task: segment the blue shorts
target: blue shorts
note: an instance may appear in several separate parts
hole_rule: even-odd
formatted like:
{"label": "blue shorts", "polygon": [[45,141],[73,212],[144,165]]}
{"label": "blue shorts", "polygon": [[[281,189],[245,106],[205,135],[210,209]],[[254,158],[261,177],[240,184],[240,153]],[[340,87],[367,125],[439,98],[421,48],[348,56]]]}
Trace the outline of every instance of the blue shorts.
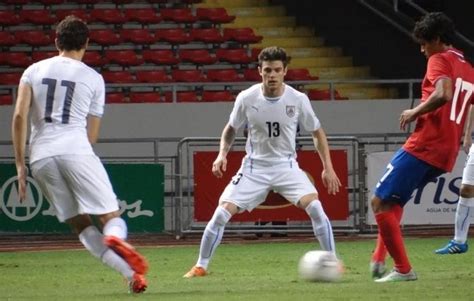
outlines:
{"label": "blue shorts", "polygon": [[409,201],[414,190],[424,186],[445,172],[445,171],[431,165],[415,157],[401,148],[395,153],[384,174],[376,186],[375,195],[383,201],[393,201],[403,206]]}

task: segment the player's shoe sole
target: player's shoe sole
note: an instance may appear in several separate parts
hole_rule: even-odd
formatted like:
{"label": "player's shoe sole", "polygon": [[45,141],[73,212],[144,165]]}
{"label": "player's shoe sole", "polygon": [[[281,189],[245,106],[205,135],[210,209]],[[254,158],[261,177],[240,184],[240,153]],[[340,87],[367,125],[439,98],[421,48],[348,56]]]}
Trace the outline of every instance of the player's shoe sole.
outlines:
{"label": "player's shoe sole", "polygon": [[104,244],[107,246],[124,259],[135,272],[142,275],[146,274],[148,270],[148,264],[145,258],[139,253],[135,249],[135,248],[121,239],[114,236],[106,236],[104,239]]}
{"label": "player's shoe sole", "polygon": [[413,270],[411,270],[407,273],[405,274],[401,273],[394,269],[390,273],[383,277],[379,279],[374,280],[378,283],[393,282],[410,281],[414,281],[418,279],[417,276]]}
{"label": "player's shoe sole", "polygon": [[135,294],[142,293],[146,290],[147,286],[147,282],[143,274],[136,273],[132,276],[134,277],[129,281],[129,293],[133,293]]}
{"label": "player's shoe sole", "polygon": [[447,245],[442,248],[435,250],[436,255],[437,254],[443,255],[450,254],[459,254],[466,253],[468,250],[468,244],[466,243],[459,243],[453,240],[451,240]]}
{"label": "player's shoe sole", "polygon": [[204,268],[195,266],[193,267],[192,267],[190,271],[188,271],[184,276],[183,274],[183,278],[184,278],[203,277],[207,275],[207,271]]}

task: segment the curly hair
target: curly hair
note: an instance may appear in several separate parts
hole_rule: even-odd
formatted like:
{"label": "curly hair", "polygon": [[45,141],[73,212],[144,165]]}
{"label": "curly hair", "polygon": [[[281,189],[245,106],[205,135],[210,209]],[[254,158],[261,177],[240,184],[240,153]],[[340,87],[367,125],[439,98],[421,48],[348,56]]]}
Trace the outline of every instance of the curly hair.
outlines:
{"label": "curly hair", "polygon": [[85,48],[89,34],[89,30],[85,22],[80,19],[72,15],[68,16],[57,25],[56,30],[57,45],[60,50],[70,51],[75,50],[80,50]]}
{"label": "curly hair", "polygon": [[448,45],[452,44],[455,33],[455,27],[453,21],[442,12],[431,12],[422,17],[420,21],[416,22],[415,26],[413,30],[413,36],[418,42],[423,41],[432,41],[438,38],[440,39],[440,41]]}
{"label": "curly hair", "polygon": [[259,53],[258,58],[258,62],[259,66],[262,66],[263,61],[276,61],[278,60],[283,62],[284,67],[286,67],[289,63],[291,59],[291,57],[287,55],[286,51],[282,48],[277,46],[273,46],[265,48]]}

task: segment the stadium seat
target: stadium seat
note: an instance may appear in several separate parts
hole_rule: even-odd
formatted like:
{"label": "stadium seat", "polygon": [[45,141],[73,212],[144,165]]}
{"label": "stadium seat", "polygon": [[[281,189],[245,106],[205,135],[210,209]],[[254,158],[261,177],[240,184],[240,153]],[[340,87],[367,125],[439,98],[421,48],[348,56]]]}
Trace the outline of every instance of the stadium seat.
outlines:
{"label": "stadium seat", "polygon": [[132,3],[135,1],[133,0],[112,0],[113,3],[117,5],[126,4]]}
{"label": "stadium seat", "polygon": [[221,61],[228,62],[234,64],[247,64],[252,62],[253,61],[251,57],[247,54],[247,50],[243,48],[237,48],[235,49],[218,49],[216,50],[216,54],[217,58]]}
{"label": "stadium seat", "polygon": [[31,23],[39,25],[51,25],[56,23],[57,22],[57,18],[55,15],[51,15],[49,10],[22,10],[18,13],[23,20],[23,22]]}
{"label": "stadium seat", "polygon": [[97,30],[91,30],[89,34],[89,37],[90,41],[98,44],[102,46],[107,46],[119,44],[122,42],[120,36],[110,29],[101,29]]}
{"label": "stadium seat", "polygon": [[34,62],[38,62],[38,61],[53,57],[58,55],[58,51],[37,51],[32,53],[32,61]]}
{"label": "stadium seat", "polygon": [[159,41],[163,41],[167,42],[171,44],[185,44],[191,42],[192,40],[188,33],[187,33],[181,28],[172,28],[168,29],[157,29],[155,32],[155,36]]}
{"label": "stadium seat", "polygon": [[199,70],[172,70],[172,79],[177,82],[205,82],[208,80],[207,79],[203,73]]}
{"label": "stadium seat", "polygon": [[252,48],[251,50],[251,54],[252,60],[257,61],[258,61],[258,56],[260,53],[262,49],[263,48]]}
{"label": "stadium seat", "polygon": [[161,101],[161,97],[160,93],[156,92],[133,92],[131,93],[130,94],[130,102],[133,103],[156,103]]}
{"label": "stadium seat", "polygon": [[257,68],[252,68],[248,69],[244,69],[243,72],[243,76],[246,81],[254,81],[259,82],[263,79],[262,78]]}
{"label": "stadium seat", "polygon": [[227,90],[223,90],[221,91],[203,91],[201,100],[204,102],[219,102],[217,101],[231,102],[235,100],[235,96],[229,91]]}
{"label": "stadium seat", "polygon": [[87,22],[93,21],[92,19],[86,10],[80,9],[59,9],[61,10],[56,10],[56,18],[57,16],[59,22],[59,20],[63,20],[66,16],[73,15]]}
{"label": "stadium seat", "polygon": [[119,92],[113,92],[109,93],[106,93],[105,101],[107,104],[110,103],[125,103],[126,101],[125,96],[123,93]]}
{"label": "stadium seat", "polygon": [[66,1],[64,0],[36,0],[40,3],[44,5],[53,5],[62,4]]}
{"label": "stadium seat", "polygon": [[0,31],[0,46],[11,46],[16,44],[17,42],[17,40],[15,36],[11,33],[7,31]]}
{"label": "stadium seat", "polygon": [[23,52],[6,52],[2,54],[3,64],[4,64],[15,67],[28,67],[32,62],[31,58],[30,57],[27,53]]}
{"label": "stadium seat", "polygon": [[42,46],[51,45],[55,42],[54,41],[50,36],[43,31],[39,30],[28,30],[24,31],[17,31],[15,32],[15,36],[19,43],[23,43],[27,44],[31,46]]}
{"label": "stadium seat", "polygon": [[122,14],[121,10],[117,9],[92,9],[90,13],[91,17],[96,21],[97,21],[109,24],[122,24],[126,22],[127,22],[127,18]]}
{"label": "stadium seat", "polygon": [[243,78],[239,76],[239,74],[236,69],[209,69],[207,72],[207,76],[208,80],[216,82],[235,82],[242,81]]}
{"label": "stadium seat", "polygon": [[83,58],[83,62],[88,65],[94,67],[99,67],[104,65],[108,63],[108,59],[104,58],[102,54],[97,51],[86,51]]}
{"label": "stadium seat", "polygon": [[130,72],[126,71],[104,71],[103,70],[102,75],[106,83],[133,83],[136,81],[135,80]]}
{"label": "stadium seat", "polygon": [[238,42],[238,43],[247,44],[259,43],[263,38],[263,36],[257,35],[254,33],[253,29],[249,27],[244,27],[246,28],[225,28],[223,32],[223,35],[226,40],[230,40]]}
{"label": "stadium seat", "polygon": [[172,80],[164,70],[148,70],[146,71],[136,71],[135,74],[137,81],[143,83],[160,83],[169,82]]}
{"label": "stadium seat", "polygon": [[213,64],[217,62],[217,58],[211,55],[207,49],[185,49],[179,51],[179,56],[181,61],[184,62],[190,62],[194,64],[201,65],[206,65]]}
{"label": "stadium seat", "polygon": [[[331,93],[329,89],[322,89],[324,90],[316,89],[311,89],[307,91],[307,95],[310,100],[330,100],[331,98]],[[334,99],[337,100],[346,100],[349,98],[343,97],[341,96],[337,90],[335,90],[334,93]]]}
{"label": "stadium seat", "polygon": [[[177,102],[198,102],[199,100],[197,95],[196,92],[192,91],[180,91],[176,93]],[[172,92],[168,91],[166,92],[165,93],[165,101],[168,102],[173,102],[173,96]]]}
{"label": "stadium seat", "polygon": [[156,40],[156,38],[146,29],[124,29],[120,31],[120,35],[123,40],[127,42],[131,42],[135,44],[153,44]]}
{"label": "stadium seat", "polygon": [[136,66],[140,65],[144,63],[144,61],[141,57],[140,59],[133,50],[108,50],[105,52],[105,56],[109,61],[109,63],[114,63],[118,64],[122,66]]}
{"label": "stadium seat", "polygon": [[206,43],[210,43],[219,44],[224,42],[225,40],[221,33],[220,32],[217,28],[195,28],[190,30],[190,35],[193,41],[197,41]]}
{"label": "stadium seat", "polygon": [[12,105],[13,103],[13,96],[10,94],[2,94],[4,95],[0,95],[0,105]]}
{"label": "stadium seat", "polygon": [[197,8],[196,10],[196,14],[197,18],[201,21],[208,21],[208,22],[220,24],[221,23],[230,23],[234,21],[235,17],[236,16],[229,16],[225,8]]}
{"label": "stadium seat", "polygon": [[9,26],[21,24],[23,20],[22,19],[18,14],[13,11],[7,10],[0,10],[0,25],[3,26]]}
{"label": "stadium seat", "polygon": [[137,22],[141,24],[156,24],[161,22],[162,18],[156,14],[156,11],[152,8],[142,8],[140,9],[126,9],[124,12],[125,17],[131,22]]}
{"label": "stadium seat", "polygon": [[191,9],[189,8],[164,8],[160,10],[160,14],[164,21],[171,21],[177,23],[193,23],[197,21],[197,17],[193,14]]}
{"label": "stadium seat", "polygon": [[14,72],[9,72],[7,73],[0,73],[0,85],[18,85],[19,83],[19,81],[22,75],[22,73],[18,72],[12,73]]}
{"label": "stadium seat", "polygon": [[147,62],[156,64],[161,65],[175,65],[179,63],[180,61],[179,59],[175,57],[174,53],[170,50],[144,50],[142,54],[143,55],[143,59]]}
{"label": "stadium seat", "polygon": [[285,80],[290,81],[296,81],[315,80],[320,79],[316,76],[312,76],[309,71],[308,69],[302,68],[296,68],[294,69],[288,69],[285,78]]}

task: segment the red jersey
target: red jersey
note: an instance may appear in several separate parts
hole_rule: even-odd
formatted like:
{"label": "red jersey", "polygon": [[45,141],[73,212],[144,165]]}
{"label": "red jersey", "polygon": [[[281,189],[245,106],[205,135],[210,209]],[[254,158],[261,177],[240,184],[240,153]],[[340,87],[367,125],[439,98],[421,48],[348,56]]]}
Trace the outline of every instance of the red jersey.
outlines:
{"label": "red jersey", "polygon": [[474,101],[473,93],[474,85],[474,72],[470,63],[464,60],[463,52],[455,49],[450,49],[444,52],[432,55],[428,60],[427,71],[422,83],[422,97],[421,102],[425,102],[435,90],[435,85],[438,80],[442,78],[450,78],[453,84],[453,99],[440,107],[433,111],[422,115],[417,118],[416,126],[414,131],[404,144],[403,148],[408,152],[418,158],[436,167],[446,171],[451,171],[455,163],[459,150],[465,122],[470,106]]}

